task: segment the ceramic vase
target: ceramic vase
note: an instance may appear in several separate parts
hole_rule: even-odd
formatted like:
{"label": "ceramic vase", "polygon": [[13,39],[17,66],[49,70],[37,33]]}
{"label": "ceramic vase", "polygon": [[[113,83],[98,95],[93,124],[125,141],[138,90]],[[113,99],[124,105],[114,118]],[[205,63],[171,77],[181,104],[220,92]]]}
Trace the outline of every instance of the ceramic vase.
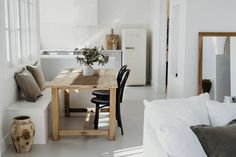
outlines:
{"label": "ceramic vase", "polygon": [[211,81],[212,80],[207,79],[203,79],[202,82],[202,87],[203,93],[207,93],[205,92],[209,93],[211,89],[212,84]]}
{"label": "ceramic vase", "polygon": [[35,134],[35,127],[29,116],[18,116],[13,119],[13,123],[11,125],[10,132],[12,141],[15,148],[18,153],[23,153],[28,152],[30,151],[32,147],[33,141]]}
{"label": "ceramic vase", "polygon": [[92,66],[88,65],[84,65],[86,66],[83,66],[83,76],[92,76],[94,74],[94,70]]}

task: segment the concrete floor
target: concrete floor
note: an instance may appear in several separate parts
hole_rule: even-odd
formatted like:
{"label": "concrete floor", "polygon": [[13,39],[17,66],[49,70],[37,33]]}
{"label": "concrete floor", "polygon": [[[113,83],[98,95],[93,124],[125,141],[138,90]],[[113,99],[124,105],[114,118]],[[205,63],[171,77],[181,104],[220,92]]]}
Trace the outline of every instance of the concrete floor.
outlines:
{"label": "concrete floor", "polygon": [[[148,100],[164,98],[165,96],[157,93],[149,86],[144,87],[126,87],[124,95],[124,99],[121,105],[123,126],[124,130],[124,134],[123,137],[120,133],[120,128],[117,127],[116,140],[114,141],[110,141],[105,137],[63,137],[58,141],[52,141],[49,139],[47,144],[43,145],[33,145],[31,152],[22,154],[16,153],[13,146],[11,144],[2,157],[53,157],[51,156],[60,157],[141,157],[142,155],[143,123],[143,113],[144,109],[143,100],[146,99]],[[99,126],[105,126],[106,122],[106,115],[102,115],[101,118],[103,119]],[[71,123],[73,126],[73,120],[76,124],[78,122],[72,119],[67,119],[68,121],[67,125]]]}

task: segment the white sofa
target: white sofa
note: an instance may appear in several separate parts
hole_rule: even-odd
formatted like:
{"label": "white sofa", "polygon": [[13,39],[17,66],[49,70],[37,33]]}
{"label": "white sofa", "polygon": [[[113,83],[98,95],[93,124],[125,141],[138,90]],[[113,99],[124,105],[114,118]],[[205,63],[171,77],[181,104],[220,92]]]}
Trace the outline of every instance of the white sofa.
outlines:
{"label": "white sofa", "polygon": [[[198,155],[196,157],[207,157],[204,151],[196,137],[192,137],[194,136],[189,127],[189,126],[194,125],[204,124],[209,125],[210,121],[207,109],[206,103],[209,99],[209,94],[204,94],[202,95],[193,97],[186,99],[178,99],[160,100],[156,100],[149,102],[144,100],[145,107],[144,120],[144,137],[143,141],[144,149],[144,157],[173,157],[171,156],[179,157],[188,156],[188,150]],[[163,140],[162,136],[170,136],[169,141],[164,141],[167,144],[163,145]],[[179,128],[183,122],[187,127],[183,132]],[[187,137],[188,135],[195,139],[194,143],[190,140],[188,141]],[[167,133],[162,133],[161,127],[165,130],[167,127]],[[178,145],[179,140],[184,140],[185,143]],[[168,144],[171,144],[171,148],[168,148]],[[188,142],[192,144],[193,146],[188,145]],[[197,147],[192,149],[191,147]],[[196,155],[190,155],[192,157]],[[185,149],[187,150],[185,153]],[[169,143],[172,142],[173,144]]]}
{"label": "white sofa", "polygon": [[[205,152],[197,137],[193,132],[190,127],[196,125],[212,125],[216,127],[220,126],[224,126],[233,120],[235,121],[236,117],[236,103],[221,103],[214,101],[209,100],[209,94],[203,94],[199,96],[196,96],[186,99],[155,100],[150,102],[144,101],[145,106],[144,127],[144,157],[207,157]],[[223,155],[226,152],[222,152]],[[227,132],[225,135],[228,136]],[[220,154],[217,155],[221,156]]]}

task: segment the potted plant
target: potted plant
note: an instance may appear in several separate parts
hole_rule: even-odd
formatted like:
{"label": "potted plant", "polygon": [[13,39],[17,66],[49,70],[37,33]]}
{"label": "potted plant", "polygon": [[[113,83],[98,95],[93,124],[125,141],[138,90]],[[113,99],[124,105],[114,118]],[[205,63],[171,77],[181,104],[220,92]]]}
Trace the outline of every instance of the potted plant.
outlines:
{"label": "potted plant", "polygon": [[[94,72],[92,65],[96,62],[97,62],[99,66],[100,64],[103,65],[107,63],[109,59],[109,56],[104,54],[100,52],[99,52],[97,47],[93,47],[95,48],[83,48],[79,50],[77,49],[75,49],[77,55],[76,59],[82,66],[83,64],[83,75],[86,76],[92,76]],[[78,51],[81,54],[79,55],[78,56]]]}

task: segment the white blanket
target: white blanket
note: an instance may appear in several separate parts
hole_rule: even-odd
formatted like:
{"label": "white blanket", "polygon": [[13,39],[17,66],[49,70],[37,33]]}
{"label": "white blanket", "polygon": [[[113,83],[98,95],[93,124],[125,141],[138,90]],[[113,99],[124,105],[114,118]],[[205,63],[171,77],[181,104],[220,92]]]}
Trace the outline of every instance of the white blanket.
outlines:
{"label": "white blanket", "polygon": [[[199,142],[195,136],[190,129],[189,126],[194,125],[204,124],[209,125],[210,123],[206,103],[209,99],[209,94],[201,94],[203,95],[193,97],[186,99],[177,99],[161,100],[157,100],[149,102],[144,100],[145,108],[144,133],[144,155],[150,157],[150,152],[146,152],[147,148],[145,147],[151,147],[150,141],[156,141],[155,145],[157,143],[161,144],[157,146],[159,151],[158,156],[156,153],[152,156],[163,157],[170,156],[181,157],[188,157],[189,153],[192,151],[198,154],[197,157],[205,157],[205,153],[202,148]],[[150,132],[153,132],[155,140],[151,139],[149,136]],[[163,156],[163,151],[167,155]],[[193,157],[195,155],[189,155]],[[185,149],[189,151],[185,151]],[[146,131],[151,130],[153,131]]]}

